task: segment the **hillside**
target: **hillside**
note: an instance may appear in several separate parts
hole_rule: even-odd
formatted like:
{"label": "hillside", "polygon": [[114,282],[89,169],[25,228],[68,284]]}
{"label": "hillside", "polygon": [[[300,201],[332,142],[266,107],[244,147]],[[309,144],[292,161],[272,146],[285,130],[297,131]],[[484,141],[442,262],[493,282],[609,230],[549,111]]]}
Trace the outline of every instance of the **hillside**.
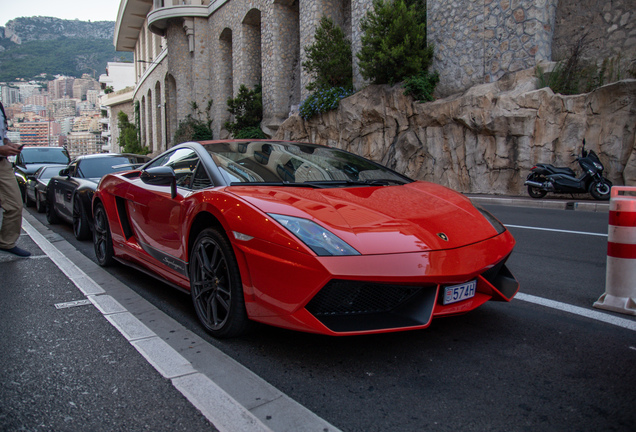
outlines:
{"label": "hillside", "polygon": [[90,22],[75,20],[65,20],[49,17],[23,17],[7,22],[5,27],[0,27],[0,82],[14,81],[21,79],[29,80],[41,74],[56,75],[61,74],[69,76],[81,77],[85,72],[98,78],[104,72],[108,61],[133,61],[132,53],[116,52],[113,43],[114,22],[104,21]]}

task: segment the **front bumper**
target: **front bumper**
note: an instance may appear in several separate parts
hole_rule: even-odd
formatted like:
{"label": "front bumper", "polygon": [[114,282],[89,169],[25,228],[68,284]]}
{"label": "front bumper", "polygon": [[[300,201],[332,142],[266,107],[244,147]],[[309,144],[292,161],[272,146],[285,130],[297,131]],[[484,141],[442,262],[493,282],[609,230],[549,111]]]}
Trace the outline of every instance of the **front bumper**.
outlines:
{"label": "front bumper", "polygon": [[[461,314],[473,310],[489,300],[510,301],[519,289],[519,284],[505,264],[514,244],[512,236],[507,232],[482,242],[451,250],[384,255],[336,257],[315,257],[286,248],[269,245],[268,253],[242,245],[238,247],[239,262],[243,262],[242,273],[247,310],[251,319],[273,325],[303,331],[334,335],[377,333],[428,327],[433,317]],[[471,280],[477,280],[475,297],[444,306],[441,301],[444,286],[464,283]]]}

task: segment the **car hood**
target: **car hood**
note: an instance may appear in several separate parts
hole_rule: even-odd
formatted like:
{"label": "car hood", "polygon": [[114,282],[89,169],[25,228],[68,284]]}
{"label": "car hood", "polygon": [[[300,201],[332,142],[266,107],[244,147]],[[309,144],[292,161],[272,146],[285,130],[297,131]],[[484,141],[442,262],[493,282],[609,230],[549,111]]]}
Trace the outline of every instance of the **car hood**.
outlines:
{"label": "car hood", "polygon": [[[44,166],[52,165],[56,165],[53,163],[36,163],[32,164],[28,164],[21,166],[17,166],[16,168],[20,171],[24,173],[26,175],[32,175],[40,168]],[[62,169],[64,168],[60,168],[60,170]]]}
{"label": "car hood", "polygon": [[479,242],[498,235],[495,229],[471,203],[465,196],[442,186],[425,182],[415,182],[398,186],[333,188],[319,189],[283,187],[243,186],[231,186],[228,190],[264,212],[282,214],[309,219],[322,225],[363,254],[383,254],[452,249]]}

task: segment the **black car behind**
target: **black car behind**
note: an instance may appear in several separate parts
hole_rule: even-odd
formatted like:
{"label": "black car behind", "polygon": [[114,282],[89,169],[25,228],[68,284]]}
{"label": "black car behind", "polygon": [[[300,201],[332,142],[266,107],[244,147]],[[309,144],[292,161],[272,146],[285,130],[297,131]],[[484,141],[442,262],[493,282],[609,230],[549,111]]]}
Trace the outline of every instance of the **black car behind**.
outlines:
{"label": "black car behind", "polygon": [[30,147],[24,147],[21,152],[16,158],[14,165],[14,171],[23,199],[26,203],[26,186],[29,176],[33,176],[37,170],[44,165],[57,164],[67,165],[71,160],[67,151],[64,147],[44,147],[32,146]]}
{"label": "black car behind", "polygon": [[131,170],[147,162],[149,157],[133,154],[112,154],[108,153],[80,156],[59,172],[58,176],[53,177],[48,184],[46,214],[49,224],[54,224],[62,221],[72,224],[75,237],[79,240],[88,239],[91,233],[92,223],[91,200],[100,180],[105,174],[121,171]]}

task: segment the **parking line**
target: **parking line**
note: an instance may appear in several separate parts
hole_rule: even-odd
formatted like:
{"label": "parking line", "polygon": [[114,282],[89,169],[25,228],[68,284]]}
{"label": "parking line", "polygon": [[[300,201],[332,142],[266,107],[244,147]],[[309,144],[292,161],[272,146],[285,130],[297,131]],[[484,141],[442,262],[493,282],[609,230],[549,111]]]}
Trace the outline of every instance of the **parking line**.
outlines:
{"label": "parking line", "polygon": [[576,306],[531,295],[522,293],[518,293],[515,297],[516,299],[536,304],[558,310],[574,314],[599,321],[625,328],[632,331],[636,331],[636,321],[629,320],[604,313]]}
{"label": "parking line", "polygon": [[595,233],[579,231],[575,231],[555,229],[537,227],[521,226],[517,225],[503,224],[509,228],[515,228],[532,230],[545,231],[556,232],[561,233],[574,234],[594,236],[604,237],[608,237],[608,234],[600,233]]}

